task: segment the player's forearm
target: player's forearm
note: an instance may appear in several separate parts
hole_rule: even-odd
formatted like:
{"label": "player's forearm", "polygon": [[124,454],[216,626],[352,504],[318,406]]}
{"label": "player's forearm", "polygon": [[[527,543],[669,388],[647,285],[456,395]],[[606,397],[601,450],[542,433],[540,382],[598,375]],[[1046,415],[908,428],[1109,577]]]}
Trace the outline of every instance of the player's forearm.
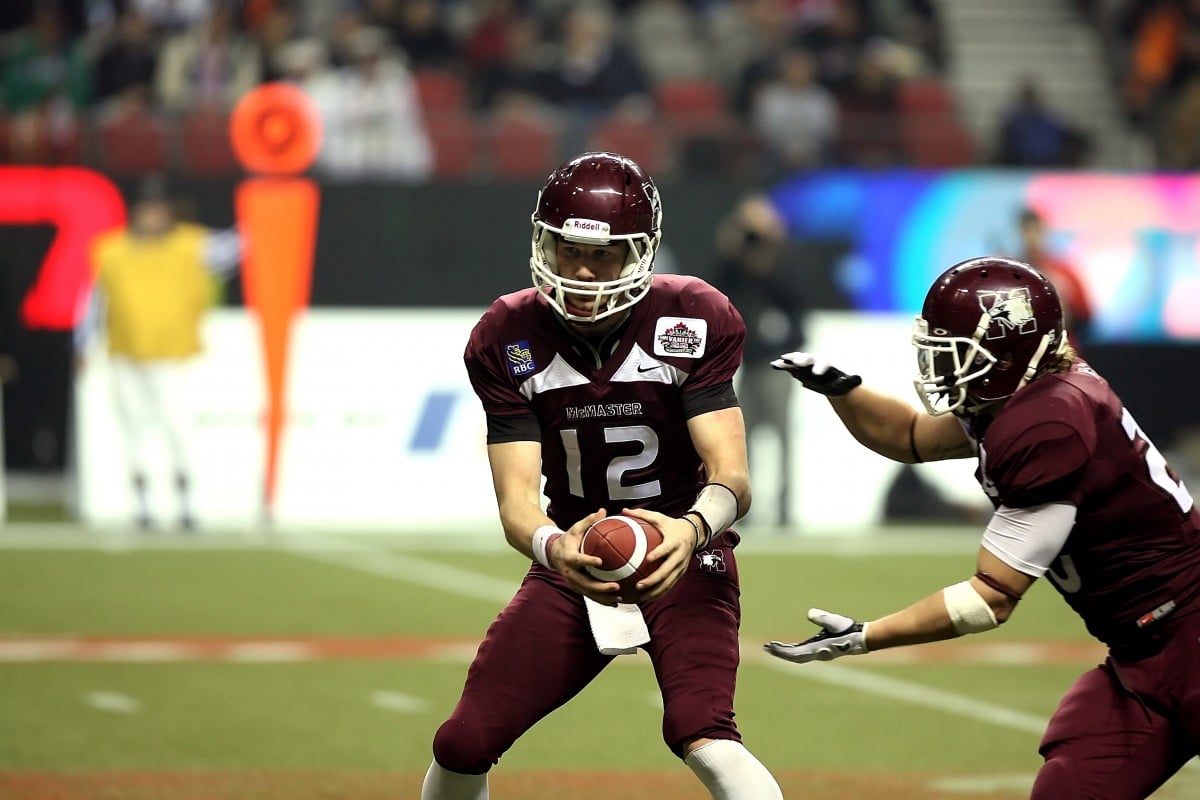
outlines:
{"label": "player's forearm", "polygon": [[842,397],[829,397],[830,404],[850,433],[860,443],[883,456],[902,463],[911,463],[915,461],[910,440],[913,421],[917,413],[913,408],[897,398],[877,392],[865,386],[860,386]]}
{"label": "player's forearm", "polygon": [[940,591],[926,597],[906,608],[867,623],[867,646],[870,651],[957,638],[960,634],[956,630],[947,610],[943,593]]}
{"label": "player's forearm", "polygon": [[500,509],[500,517],[506,539],[513,548],[527,557],[534,559],[533,538],[535,531],[542,527],[555,524],[545,514],[538,505],[524,500],[501,502]]}

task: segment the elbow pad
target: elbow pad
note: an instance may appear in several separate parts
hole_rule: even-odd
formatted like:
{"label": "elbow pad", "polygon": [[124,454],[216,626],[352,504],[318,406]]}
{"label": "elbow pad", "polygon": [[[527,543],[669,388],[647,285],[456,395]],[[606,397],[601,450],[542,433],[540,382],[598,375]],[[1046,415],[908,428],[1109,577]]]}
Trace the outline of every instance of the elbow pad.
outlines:
{"label": "elbow pad", "polygon": [[943,599],[950,619],[956,632],[960,635],[982,632],[998,627],[999,623],[988,603],[968,580],[943,588]]}

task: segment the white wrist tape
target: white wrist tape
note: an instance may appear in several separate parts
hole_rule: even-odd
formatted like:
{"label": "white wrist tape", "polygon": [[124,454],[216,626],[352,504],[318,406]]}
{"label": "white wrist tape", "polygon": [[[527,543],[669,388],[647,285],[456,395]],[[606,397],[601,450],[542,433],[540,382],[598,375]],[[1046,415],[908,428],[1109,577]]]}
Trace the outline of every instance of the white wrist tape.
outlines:
{"label": "white wrist tape", "polygon": [[532,549],[535,560],[543,566],[549,569],[553,569],[549,561],[548,552],[549,547],[554,537],[564,535],[564,531],[553,525],[544,525],[535,530],[532,539]]}
{"label": "white wrist tape", "polygon": [[711,539],[732,525],[739,515],[736,494],[728,487],[719,483],[708,483],[703,486],[688,513],[696,513],[702,518],[708,529],[706,540],[700,550],[709,543]]}
{"label": "white wrist tape", "polygon": [[943,597],[946,608],[955,630],[958,634],[963,635],[985,631],[998,627],[998,623],[992,609],[968,580],[943,588]]}

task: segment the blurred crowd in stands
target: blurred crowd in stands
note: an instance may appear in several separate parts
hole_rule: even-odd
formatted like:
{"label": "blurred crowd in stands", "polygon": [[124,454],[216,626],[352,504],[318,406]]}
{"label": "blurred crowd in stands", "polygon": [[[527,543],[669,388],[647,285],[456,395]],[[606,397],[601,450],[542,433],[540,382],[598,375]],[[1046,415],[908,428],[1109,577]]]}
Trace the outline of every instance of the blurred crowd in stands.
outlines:
{"label": "blurred crowd in stands", "polygon": [[[992,141],[976,142],[963,123],[947,75],[952,65],[936,0],[228,0],[4,0],[0,14],[0,161],[11,163],[87,163],[120,175],[172,169],[208,174],[235,174],[241,171],[225,136],[227,115],[239,97],[261,81],[287,80],[306,88],[322,113],[326,139],[316,168],[328,178],[423,181],[435,178],[542,177],[565,155],[587,147],[619,150],[635,158],[652,174],[666,176],[677,170],[749,175],[837,165],[942,167],[987,163],[1048,167],[1085,164],[1087,133],[1062,124],[1040,99],[1036,83],[1025,86]],[[1155,133],[1164,166],[1197,165],[1200,86],[1193,72],[1200,61],[1200,0],[1126,0],[1122,43],[1128,57],[1121,90],[1131,120]]]}
{"label": "blurred crowd in stands", "polygon": [[1194,170],[1200,168],[1200,0],[1127,0],[1116,23],[1118,50],[1123,55],[1121,97],[1128,119],[1151,137],[1159,165],[1168,170]]}

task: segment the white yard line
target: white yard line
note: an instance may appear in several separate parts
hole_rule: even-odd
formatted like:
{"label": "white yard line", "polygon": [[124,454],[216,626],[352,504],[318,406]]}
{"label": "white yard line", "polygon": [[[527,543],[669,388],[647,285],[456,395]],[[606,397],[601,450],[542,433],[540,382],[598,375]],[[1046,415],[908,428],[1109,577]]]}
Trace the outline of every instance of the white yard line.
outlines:
{"label": "white yard line", "polygon": [[129,714],[137,713],[140,709],[140,702],[131,696],[116,692],[106,691],[93,691],[85,694],[84,698],[86,703],[96,709],[110,713]]}
{"label": "white yard line", "polygon": [[814,681],[852,690],[858,693],[873,694],[894,701],[917,705],[1024,732],[1041,734],[1046,726],[1046,718],[978,700],[962,695],[874,673],[866,669],[835,663],[793,664],[763,653],[755,655],[755,663],[789,675],[798,679]]}
{"label": "white yard line", "polygon": [[377,690],[370,693],[370,701],[372,705],[384,710],[402,713],[420,713],[426,711],[430,705],[428,701],[422,698],[399,692],[388,690]]}
{"label": "white yard line", "polygon": [[505,603],[512,598],[520,583],[520,579],[502,579],[425,559],[406,553],[399,553],[358,542],[338,541],[344,544],[343,548],[334,550],[323,536],[320,541],[309,541],[309,537],[288,541],[284,548],[287,552],[320,562],[344,567],[449,593],[492,602]]}

